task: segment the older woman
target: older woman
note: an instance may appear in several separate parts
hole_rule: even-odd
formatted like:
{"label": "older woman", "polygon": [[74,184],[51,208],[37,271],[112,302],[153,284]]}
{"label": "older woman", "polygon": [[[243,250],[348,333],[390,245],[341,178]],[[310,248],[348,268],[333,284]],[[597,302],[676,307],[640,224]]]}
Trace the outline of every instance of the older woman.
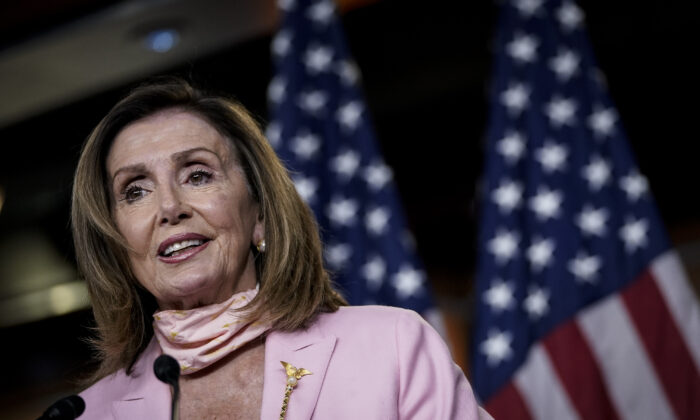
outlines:
{"label": "older woman", "polygon": [[179,414],[181,419],[234,418],[340,419],[345,418],[388,419],[472,419],[489,417],[476,405],[470,387],[439,336],[413,312],[386,307],[348,307],[342,297],[334,291],[322,263],[321,245],[314,218],[251,116],[235,101],[202,93],[181,80],[169,79],[140,87],[116,105],[91,133],[83,149],[74,183],[72,221],[79,266],[88,283],[99,334],[95,342],[102,363],[94,378],[100,380],[82,393],[87,408],[81,419],[162,419],[170,417],[171,389],[153,375],[153,362],[162,352],[174,356],[181,368]]}

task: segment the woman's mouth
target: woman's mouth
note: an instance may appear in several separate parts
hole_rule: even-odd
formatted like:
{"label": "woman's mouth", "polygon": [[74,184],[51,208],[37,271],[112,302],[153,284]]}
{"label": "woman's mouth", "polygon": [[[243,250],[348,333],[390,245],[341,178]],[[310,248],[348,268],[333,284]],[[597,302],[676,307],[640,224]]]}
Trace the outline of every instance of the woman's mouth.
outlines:
{"label": "woman's mouth", "polygon": [[[158,259],[167,263],[175,263],[183,261],[191,257],[206,248],[210,240],[207,238],[200,235],[183,235],[179,238],[177,237],[173,237],[163,242],[159,248]],[[190,236],[188,237],[181,237],[183,236]]]}

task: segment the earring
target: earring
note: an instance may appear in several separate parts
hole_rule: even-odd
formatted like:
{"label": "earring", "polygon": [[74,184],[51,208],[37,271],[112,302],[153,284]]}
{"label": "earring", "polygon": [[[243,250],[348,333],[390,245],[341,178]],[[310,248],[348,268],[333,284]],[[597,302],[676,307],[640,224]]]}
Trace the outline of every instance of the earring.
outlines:
{"label": "earring", "polygon": [[262,239],[257,243],[256,247],[259,253],[264,253],[266,249],[266,243],[264,239]]}

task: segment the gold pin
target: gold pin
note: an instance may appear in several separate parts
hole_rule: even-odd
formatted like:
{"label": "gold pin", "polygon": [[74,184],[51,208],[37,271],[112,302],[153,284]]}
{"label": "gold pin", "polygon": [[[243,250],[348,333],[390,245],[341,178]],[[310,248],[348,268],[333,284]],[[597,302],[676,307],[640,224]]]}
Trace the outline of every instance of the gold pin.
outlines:
{"label": "gold pin", "polygon": [[307,369],[301,368],[298,369],[287,362],[281,361],[281,363],[285,369],[287,377],[285,392],[280,416],[280,420],[284,420],[288,404],[292,391],[296,386],[301,378],[306,375],[313,374],[309,371]]}

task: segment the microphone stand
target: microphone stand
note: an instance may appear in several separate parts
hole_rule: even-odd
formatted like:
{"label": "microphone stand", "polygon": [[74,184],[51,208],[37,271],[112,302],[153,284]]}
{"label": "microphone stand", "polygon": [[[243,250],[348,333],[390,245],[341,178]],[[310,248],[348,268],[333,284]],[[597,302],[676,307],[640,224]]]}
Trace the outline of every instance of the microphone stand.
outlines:
{"label": "microphone stand", "polygon": [[179,420],[179,395],[180,391],[179,386],[180,367],[177,361],[169,355],[163,354],[156,359],[153,366],[156,377],[161,381],[171,386],[172,387],[171,410],[171,420]]}

